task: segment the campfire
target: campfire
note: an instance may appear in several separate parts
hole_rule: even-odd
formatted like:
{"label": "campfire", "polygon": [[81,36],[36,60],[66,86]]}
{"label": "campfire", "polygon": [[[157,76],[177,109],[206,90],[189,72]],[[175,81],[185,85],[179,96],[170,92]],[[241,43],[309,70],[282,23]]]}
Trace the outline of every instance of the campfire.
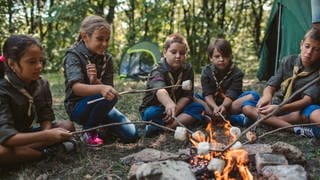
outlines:
{"label": "campfire", "polygon": [[211,178],[223,180],[232,179],[253,179],[253,177],[249,170],[248,163],[249,163],[247,150],[241,149],[242,144],[240,142],[236,142],[231,148],[223,152],[222,149],[235,140],[241,133],[240,129],[236,127],[232,127],[229,121],[211,121],[206,128],[206,132],[198,131],[194,132],[189,139],[194,147],[193,155],[189,163],[190,163],[195,174],[198,179],[209,179]]}

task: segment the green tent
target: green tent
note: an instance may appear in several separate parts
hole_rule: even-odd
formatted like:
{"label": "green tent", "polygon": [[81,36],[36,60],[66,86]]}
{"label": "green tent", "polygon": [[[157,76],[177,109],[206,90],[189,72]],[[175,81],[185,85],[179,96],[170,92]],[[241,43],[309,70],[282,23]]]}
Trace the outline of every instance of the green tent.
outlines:
{"label": "green tent", "polygon": [[127,50],[122,56],[119,67],[119,74],[121,78],[128,78],[142,80],[146,78],[154,66],[160,61],[161,55],[158,45],[154,43],[147,41],[143,41],[138,43],[127,49]]}
{"label": "green tent", "polygon": [[258,71],[257,76],[259,80],[266,80],[270,78],[274,73],[277,69],[282,58],[288,55],[293,54],[298,54],[300,51],[300,43],[305,33],[311,26],[311,9],[310,0],[274,0],[274,2],[267,25],[265,36],[263,41],[262,48],[260,54],[260,62]]}

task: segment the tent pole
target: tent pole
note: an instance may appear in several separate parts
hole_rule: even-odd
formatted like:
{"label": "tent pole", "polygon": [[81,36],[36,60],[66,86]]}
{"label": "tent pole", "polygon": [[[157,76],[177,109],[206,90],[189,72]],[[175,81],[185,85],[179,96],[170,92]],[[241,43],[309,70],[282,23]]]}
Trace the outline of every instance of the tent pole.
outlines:
{"label": "tent pole", "polygon": [[280,47],[280,41],[281,25],[282,9],[282,5],[279,3],[278,2],[279,8],[278,23],[277,34],[277,38],[276,51],[276,55],[274,73],[276,73],[278,66],[278,62]]}

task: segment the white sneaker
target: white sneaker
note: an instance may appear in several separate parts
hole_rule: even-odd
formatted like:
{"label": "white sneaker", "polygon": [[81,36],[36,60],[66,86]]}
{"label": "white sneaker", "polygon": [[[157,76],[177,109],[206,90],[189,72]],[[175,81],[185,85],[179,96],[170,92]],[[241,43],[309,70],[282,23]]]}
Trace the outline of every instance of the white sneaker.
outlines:
{"label": "white sneaker", "polygon": [[294,127],[293,129],[296,135],[306,137],[315,137],[314,132],[313,134],[313,129],[308,127]]}

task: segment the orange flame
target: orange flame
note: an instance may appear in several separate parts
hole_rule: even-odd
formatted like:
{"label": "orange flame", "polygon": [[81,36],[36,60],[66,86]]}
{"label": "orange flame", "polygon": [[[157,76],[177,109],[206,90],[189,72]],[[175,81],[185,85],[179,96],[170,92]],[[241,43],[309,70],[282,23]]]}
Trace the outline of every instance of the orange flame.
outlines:
{"label": "orange flame", "polygon": [[[234,150],[229,150],[223,153],[222,152],[218,152],[210,151],[209,154],[202,156],[197,154],[197,158],[204,159],[208,160],[209,161],[214,158],[217,157],[224,159],[226,161],[226,165],[221,173],[217,171],[213,172],[216,179],[221,180],[228,180],[233,178],[229,177],[231,172],[235,171],[236,170],[242,178],[242,179],[249,180],[253,180],[253,177],[247,165],[249,161],[248,158],[248,152],[243,149],[232,149]],[[219,148],[221,149],[224,145],[225,144],[218,143],[216,139],[215,140],[216,133],[213,128],[213,121],[210,121],[206,127],[206,131],[208,135],[208,138],[193,136],[194,139],[190,138],[191,143],[196,147],[198,147],[199,142],[209,142],[212,146],[214,148]],[[222,121],[224,122],[223,129],[225,136],[229,138],[229,141],[233,142],[233,141],[237,138],[230,133],[230,128],[232,127],[229,121]],[[193,160],[192,164],[197,164],[197,160]]]}

